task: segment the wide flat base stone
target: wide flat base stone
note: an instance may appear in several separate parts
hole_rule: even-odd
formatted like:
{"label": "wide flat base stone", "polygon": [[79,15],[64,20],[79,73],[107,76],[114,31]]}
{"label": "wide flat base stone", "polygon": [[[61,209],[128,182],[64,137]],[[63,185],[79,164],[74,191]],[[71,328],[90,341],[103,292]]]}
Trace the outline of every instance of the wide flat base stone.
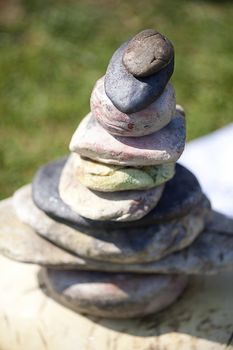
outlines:
{"label": "wide flat base stone", "polygon": [[233,350],[232,335],[232,319],[233,309],[232,298],[233,282],[232,273],[224,274],[217,276],[192,278],[191,282],[185,292],[179,300],[169,308],[158,314],[142,318],[122,320],[111,320],[85,317],[68,309],[46,296],[39,287],[37,278],[38,266],[19,263],[0,257],[0,349],[5,350],[111,350],[129,350],[133,349],[144,350],[164,349],[169,350]]}
{"label": "wide flat base stone", "polygon": [[[216,274],[222,271],[233,269],[233,237],[232,233],[228,232],[229,225],[227,220],[223,221],[220,233],[215,231],[211,232],[207,227],[199,236],[191,246],[178,252],[169,255],[158,261],[148,263],[120,264],[97,260],[86,259],[63,250],[40,236],[29,226],[20,221],[15,212],[13,206],[11,198],[0,202],[0,253],[9,258],[26,263],[31,263],[61,269],[71,269],[97,271],[122,272],[145,273],[186,274]],[[69,234],[66,228],[61,225],[58,232],[59,239],[59,243],[62,247],[64,243],[62,236]],[[40,229],[44,230],[42,220],[38,218],[42,225]],[[53,225],[49,224],[51,228],[51,235],[53,235]],[[76,242],[74,235],[73,240],[75,246]],[[47,239],[53,239],[50,235]]]}
{"label": "wide flat base stone", "polygon": [[[144,228],[140,227],[127,228],[123,229],[89,229],[77,230],[54,220],[48,216],[33,203],[31,196],[31,186],[29,185],[18,190],[14,195],[13,202],[16,214],[20,220],[30,226],[39,234],[46,239],[63,248],[81,257],[89,259],[95,259],[106,263],[115,262],[120,264],[133,263],[140,263],[159,260],[173,252],[178,251],[188,246],[201,234],[212,215],[209,206],[208,200],[204,198],[199,205],[195,208],[187,215],[182,218],[170,222],[166,224],[148,226]],[[1,218],[0,220],[0,240],[1,238]]]}
{"label": "wide flat base stone", "polygon": [[97,271],[96,272],[68,270],[42,269],[39,276],[41,283],[45,284],[47,294],[62,304],[68,307],[72,310],[87,315],[104,317],[118,319],[123,319],[143,316],[156,313],[166,308],[175,302],[184,290],[188,283],[188,277],[184,275],[143,274],[119,273],[113,273]]}

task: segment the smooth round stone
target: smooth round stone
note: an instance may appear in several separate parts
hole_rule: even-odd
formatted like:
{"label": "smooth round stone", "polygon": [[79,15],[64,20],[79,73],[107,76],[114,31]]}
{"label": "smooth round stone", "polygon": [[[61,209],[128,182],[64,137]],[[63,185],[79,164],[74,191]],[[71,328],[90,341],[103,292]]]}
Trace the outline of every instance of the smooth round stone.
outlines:
{"label": "smooth round stone", "polygon": [[82,121],[76,130],[71,140],[70,146],[70,150],[79,154],[82,156],[107,164],[130,166],[148,166],[174,162],[178,160],[184,150],[185,142],[185,119],[178,111],[169,124],[162,129],[149,135],[135,138],[115,136],[108,133],[97,121],[92,114],[87,115]]}
{"label": "smooth round stone", "polygon": [[122,112],[116,108],[106,94],[104,87],[104,77],[97,81],[92,93],[90,101],[92,113],[101,125],[110,133],[114,135],[132,137],[143,136],[154,132],[161,129],[169,123],[176,110],[176,106],[175,91],[171,84],[168,84],[161,95],[151,104],[144,109],[131,114],[127,114]]}
{"label": "smooth round stone", "polygon": [[105,90],[107,95],[118,110],[122,111],[124,113],[134,113],[145,108],[156,100],[163,92],[174,71],[174,56],[168,64],[168,65],[152,75],[142,78],[137,78],[128,71],[123,63],[123,56],[128,46],[128,42],[126,42],[114,53],[110,61],[106,72],[105,81]]}
{"label": "smooth round stone", "polygon": [[74,152],[67,161],[71,163],[74,170],[74,177],[85,186],[92,190],[104,192],[111,192],[131,190],[145,190],[159,186],[172,178],[175,173],[175,163],[163,164],[156,166],[136,168],[134,167],[126,167],[99,163],[87,158],[83,158]]}
{"label": "smooth round stone", "polygon": [[184,293],[173,305],[160,313],[146,317],[116,320],[93,317],[86,317],[67,308],[46,295],[44,286],[38,283],[39,266],[20,263],[15,262],[0,256],[0,272],[1,278],[0,303],[0,348],[4,350],[96,350],[155,350],[155,346],[161,350],[185,350],[189,349],[196,350],[233,350],[232,337],[232,297],[233,283],[232,272],[213,276],[192,276]]}
{"label": "smooth round stone", "polygon": [[144,275],[139,274],[107,273],[106,272],[68,271],[45,269],[41,274],[40,278],[48,290],[48,294],[69,308],[77,312],[96,316],[112,318],[126,318],[142,316],[157,312],[167,307],[175,301],[184,289],[188,281],[187,276],[175,275],[156,275],[152,274]]}
{"label": "smooth round stone", "polygon": [[[39,236],[32,227],[26,225],[19,219],[14,210],[11,199],[0,202],[0,253],[9,258],[21,262],[37,264],[42,266],[51,267],[59,269],[70,269],[92,271],[125,272],[138,273],[187,274],[205,275],[216,274],[222,271],[233,269],[233,235],[224,231],[224,225],[220,232],[212,231],[207,227],[205,231],[199,235],[192,245],[178,252],[173,253],[160,260],[146,263],[133,263],[121,264],[103,261],[87,259],[73,254],[60,248]],[[23,215],[24,208],[21,208],[19,217]],[[68,231],[64,230],[63,235],[62,245],[65,240],[64,234]],[[64,228],[64,225],[60,225],[59,232]],[[53,236],[52,225],[51,228],[50,238]],[[40,231],[43,227],[43,221],[40,225]]]}
{"label": "smooth round stone", "polygon": [[17,214],[20,220],[29,225],[38,233],[55,244],[83,258],[109,262],[115,262],[119,264],[147,262],[156,261],[173,252],[183,249],[191,244],[203,230],[210,215],[209,201],[203,198],[203,201],[186,216],[166,224],[154,225],[148,226],[143,228],[139,227],[119,229],[91,229],[77,230],[53,220],[35,206],[31,198],[31,186],[28,185],[17,191],[14,195],[14,206]]}
{"label": "smooth round stone", "polygon": [[32,189],[32,196],[35,203],[39,208],[49,215],[57,220],[79,229],[83,227],[90,228],[119,228],[131,226],[146,226],[152,224],[169,221],[183,216],[190,212],[200,201],[202,197],[202,190],[195,176],[183,166],[176,164],[176,169],[174,178],[167,182],[161,198],[156,207],[140,220],[128,222],[106,221],[91,220],[83,217],[73,210],[61,200],[58,190],[60,176],[67,158],[63,158],[52,162],[40,168],[33,180]]}
{"label": "smooth round stone", "polygon": [[75,173],[76,169],[71,159],[67,161],[62,172],[59,185],[59,191],[61,199],[75,211],[84,217],[94,220],[98,220],[102,221],[106,220],[117,221],[131,221],[140,219],[155,207],[161,197],[165,185],[161,185],[144,191],[137,190],[112,192],[105,192],[93,191],[83,185],[77,178]]}
{"label": "smooth round stone", "polygon": [[158,32],[152,29],[148,29],[139,33],[130,40],[123,56],[123,62],[127,70],[136,77],[146,77],[151,75],[157,72],[167,65],[171,60],[174,56],[174,49],[172,43],[164,36]]}

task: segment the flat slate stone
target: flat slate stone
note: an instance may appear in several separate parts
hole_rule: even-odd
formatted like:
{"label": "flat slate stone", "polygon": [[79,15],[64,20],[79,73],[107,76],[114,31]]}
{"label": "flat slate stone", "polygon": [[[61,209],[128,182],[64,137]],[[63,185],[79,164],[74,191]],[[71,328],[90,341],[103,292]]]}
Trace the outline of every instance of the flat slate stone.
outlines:
{"label": "flat slate stone", "polygon": [[32,196],[35,203],[39,208],[49,215],[57,220],[79,229],[83,227],[92,228],[114,228],[146,226],[152,224],[169,221],[185,215],[202,199],[202,192],[199,184],[195,176],[184,167],[178,164],[176,166],[176,170],[174,178],[166,183],[164,192],[157,206],[149,213],[141,219],[136,221],[126,222],[99,221],[87,219],[81,216],[73,210],[61,200],[58,190],[58,186],[60,181],[60,176],[67,158],[64,158],[50,163],[40,168],[33,180],[32,189]]}
{"label": "flat slate stone", "polygon": [[107,95],[115,106],[116,108],[125,113],[134,113],[145,108],[157,99],[161,95],[173,73],[174,69],[174,56],[166,66],[156,73],[147,77],[141,78],[137,78],[128,71],[123,63],[123,57],[127,49],[129,42],[126,42],[114,53],[110,61],[106,72],[105,81],[105,90]]}
{"label": "flat slate stone", "polygon": [[93,161],[91,159],[80,157],[77,153],[73,153],[69,158],[69,162],[73,163],[74,177],[85,186],[93,190],[103,192],[110,192],[134,190],[145,190],[159,186],[170,180],[175,175],[175,163],[162,164],[157,166],[134,168],[136,167],[128,167],[105,164]]}
{"label": "flat slate stone", "polygon": [[149,135],[135,138],[131,137],[122,137],[109,134],[97,121],[94,117],[90,114],[84,118],[76,130],[71,140],[70,146],[70,150],[79,154],[84,157],[90,158],[97,161],[108,164],[112,164],[128,166],[148,166],[174,162],[178,160],[184,150],[185,142],[185,118],[177,110],[177,112],[169,124],[162,129]]}
{"label": "flat slate stone", "polygon": [[145,275],[137,274],[116,274],[103,272],[71,271],[63,271],[48,269],[43,269],[40,278],[41,282],[45,284],[49,296],[54,298],[74,311],[90,315],[111,318],[126,318],[142,316],[157,312],[167,307],[175,301],[184,289],[188,281],[187,276],[175,275],[157,275],[151,274]]}
{"label": "flat slate stone", "polygon": [[130,40],[123,56],[123,62],[127,70],[136,77],[146,77],[151,75],[157,72],[167,65],[171,60],[174,56],[174,49],[172,43],[163,35],[156,31],[152,29],[148,29],[139,33]]}
{"label": "flat slate stone", "polygon": [[63,250],[36,234],[32,228],[19,220],[12,204],[12,198],[0,202],[0,253],[11,259],[23,262],[32,263],[48,266],[70,266],[70,269],[78,264],[80,268],[84,261]]}
{"label": "flat slate stone", "polygon": [[77,178],[75,171],[76,169],[70,157],[67,162],[62,172],[59,185],[59,192],[62,200],[74,210],[82,216],[90,219],[103,221],[107,220],[116,221],[131,221],[140,219],[155,207],[161,197],[165,185],[161,185],[144,191],[138,190],[111,192],[100,192],[91,190],[83,185]]}
{"label": "flat slate stone", "polygon": [[46,294],[45,288],[38,280],[39,266],[19,263],[0,256],[0,272],[1,278],[0,301],[0,348],[6,350],[120,350],[191,350],[233,350],[232,337],[232,315],[233,311],[232,298],[233,283],[232,272],[211,276],[190,276],[188,285],[181,297],[170,307],[158,314],[140,318],[134,318],[122,320],[115,320],[96,317],[85,317],[56,302]]}
{"label": "flat slate stone", "polygon": [[145,136],[161,129],[169,123],[176,110],[176,101],[174,89],[171,84],[168,84],[158,99],[144,109],[134,113],[128,114],[122,112],[116,108],[106,94],[104,87],[104,77],[103,77],[97,81],[94,88],[90,99],[91,111],[93,115],[104,128],[110,133],[114,135],[132,137]]}
{"label": "flat slate stone", "polygon": [[91,229],[77,230],[56,221],[47,216],[44,212],[38,209],[33,202],[31,196],[31,186],[27,185],[20,189],[14,194],[13,201],[16,212],[20,220],[29,225],[38,233],[58,246],[67,250],[81,257],[100,261],[113,262],[120,264],[156,261],[168,255],[172,252],[180,250],[190,245],[203,230],[210,216],[209,202],[204,197],[202,202],[187,215],[183,217],[166,224],[155,224],[144,228],[100,229],[93,228]]}
{"label": "flat slate stone", "polygon": [[211,231],[215,231],[221,233],[221,232],[231,234],[233,235],[233,219],[223,214],[216,211],[214,211],[213,219],[212,219],[208,225],[208,226]]}
{"label": "flat slate stone", "polygon": [[36,234],[34,230],[29,226],[21,222],[15,213],[10,200],[5,200],[0,202],[0,253],[9,258],[15,260],[22,262],[38,264],[42,266],[51,267],[59,269],[70,269],[90,271],[125,272],[136,273],[191,274],[203,275],[216,274],[222,271],[233,269],[233,238],[232,234],[222,232],[211,231],[207,228],[194,242],[191,246],[178,252],[169,255],[158,261],[148,263],[130,264],[119,264],[82,258],[61,249]]}

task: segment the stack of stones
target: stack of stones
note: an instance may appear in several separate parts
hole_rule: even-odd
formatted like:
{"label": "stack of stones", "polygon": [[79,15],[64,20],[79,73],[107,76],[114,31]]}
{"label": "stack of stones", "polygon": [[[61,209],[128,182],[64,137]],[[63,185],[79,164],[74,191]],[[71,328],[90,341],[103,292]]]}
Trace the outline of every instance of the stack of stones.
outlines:
{"label": "stack of stones", "polygon": [[91,113],[86,116],[78,127],[71,140],[69,157],[51,163],[41,168],[36,175],[32,185],[27,185],[16,192],[12,198],[2,202],[0,209],[0,250],[6,256],[20,261],[40,264],[42,268],[38,277],[48,295],[75,311],[87,314],[115,318],[134,317],[156,312],[173,303],[182,292],[187,284],[189,275],[196,274],[216,273],[232,266],[232,235],[221,235],[213,228],[210,205],[193,174],[176,162],[183,151],[185,143],[185,118],[183,109],[176,105],[174,89],[169,81],[174,70],[174,49],[169,40],[154,30],[145,30],[124,44],[114,53],[104,77],[97,81],[91,96]]}

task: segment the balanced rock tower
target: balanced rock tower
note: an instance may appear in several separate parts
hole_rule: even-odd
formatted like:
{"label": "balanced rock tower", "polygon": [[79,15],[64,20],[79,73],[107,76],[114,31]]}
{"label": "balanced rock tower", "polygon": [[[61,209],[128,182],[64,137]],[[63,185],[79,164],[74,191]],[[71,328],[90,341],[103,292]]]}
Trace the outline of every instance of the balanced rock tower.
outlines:
{"label": "balanced rock tower", "polygon": [[[108,318],[133,318],[156,313],[174,303],[188,285],[190,275],[214,274],[233,268],[233,234],[228,221],[226,225],[220,214],[214,213],[195,176],[186,168],[176,163],[184,150],[185,142],[185,114],[183,108],[176,104],[175,91],[170,81],[174,68],[174,47],[167,38],[154,30],[145,30],[121,46],[112,56],[105,75],[96,82],[90,99],[91,111],[82,121],[72,137],[69,156],[43,166],[36,174],[31,184],[20,189],[10,198],[0,203],[0,252],[8,258],[41,266],[37,277],[39,285],[47,296],[77,313]],[[221,228],[217,227],[219,220],[223,222]]]}

